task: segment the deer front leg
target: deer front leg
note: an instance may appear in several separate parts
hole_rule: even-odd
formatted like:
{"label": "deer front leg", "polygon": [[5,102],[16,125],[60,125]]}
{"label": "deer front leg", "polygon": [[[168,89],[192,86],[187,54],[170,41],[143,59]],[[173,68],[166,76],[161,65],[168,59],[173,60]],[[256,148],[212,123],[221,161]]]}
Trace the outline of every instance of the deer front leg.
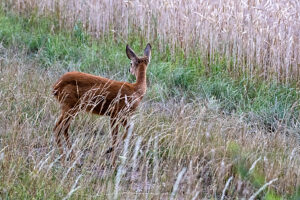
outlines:
{"label": "deer front leg", "polygon": [[125,132],[122,138],[123,142],[125,140],[128,134],[129,126],[128,127],[128,122],[127,118],[126,118],[122,120],[122,126],[124,127],[125,131]]}
{"label": "deer front leg", "polygon": [[106,152],[106,154],[113,152],[115,147],[116,147],[117,139],[119,124],[118,126],[117,119],[115,118],[111,118],[111,120],[110,120],[112,132],[111,131],[112,135],[112,145]]}

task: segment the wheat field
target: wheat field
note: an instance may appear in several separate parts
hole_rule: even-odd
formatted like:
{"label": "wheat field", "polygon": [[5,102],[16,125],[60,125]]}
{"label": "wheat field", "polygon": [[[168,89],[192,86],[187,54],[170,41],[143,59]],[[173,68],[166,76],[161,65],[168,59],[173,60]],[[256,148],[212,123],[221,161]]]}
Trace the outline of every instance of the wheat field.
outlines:
{"label": "wheat field", "polygon": [[187,56],[193,53],[197,52],[209,70],[210,65],[222,58],[226,58],[226,64],[229,72],[235,75],[245,73],[253,77],[259,77],[284,82],[297,81],[300,75],[299,69],[300,65],[300,3],[296,0],[257,0],[239,1],[235,0],[223,1],[212,0],[208,1],[152,0],[147,1],[139,0],[105,0],[101,1],[89,0],[10,0],[3,1],[18,12],[27,13],[34,10],[39,15],[55,15],[60,27],[72,27],[78,22],[82,23],[86,30],[96,37],[102,37],[107,34],[112,34],[116,37],[126,39],[134,33],[150,41],[157,41],[157,48],[161,53],[168,48],[172,52],[180,50]]}

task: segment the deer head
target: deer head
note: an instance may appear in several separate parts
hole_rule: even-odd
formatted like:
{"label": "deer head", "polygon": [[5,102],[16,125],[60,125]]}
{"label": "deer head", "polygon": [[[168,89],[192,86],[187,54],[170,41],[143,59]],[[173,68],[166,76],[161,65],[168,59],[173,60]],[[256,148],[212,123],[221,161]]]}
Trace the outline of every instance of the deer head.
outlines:
{"label": "deer head", "polygon": [[[142,57],[138,57],[135,53],[129,46],[128,44],[126,47],[126,51],[127,57],[131,60],[131,64],[129,72],[137,78],[137,73],[143,65],[144,66],[148,67],[146,66],[149,64],[151,57],[151,44],[150,46],[149,42],[144,50],[144,56]],[[146,70],[145,68],[144,70]]]}

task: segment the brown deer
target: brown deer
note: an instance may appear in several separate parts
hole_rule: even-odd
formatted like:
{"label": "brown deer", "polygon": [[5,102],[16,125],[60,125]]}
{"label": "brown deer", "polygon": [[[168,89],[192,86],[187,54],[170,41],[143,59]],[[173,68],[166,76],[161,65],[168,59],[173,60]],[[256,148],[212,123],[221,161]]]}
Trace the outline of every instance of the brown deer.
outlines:
{"label": "brown deer", "polygon": [[[68,131],[71,122],[77,114],[82,110],[96,114],[109,116],[112,133],[112,146],[108,149],[106,153],[112,152],[116,146],[119,124],[123,125],[125,129],[123,140],[126,138],[128,130],[128,119],[138,106],[146,92],[147,87],[146,82],[146,73],[147,67],[150,61],[151,53],[151,45],[148,43],[144,51],[144,56],[139,58],[127,44],[126,49],[126,53],[131,62],[130,73],[136,76],[136,83],[121,82],[102,77],[76,71],[66,73],[53,85],[53,94],[59,102],[61,107],[61,114],[56,123],[54,129],[55,139],[61,155],[64,155],[63,151],[61,138],[62,132],[63,134],[68,148],[70,151],[72,146],[69,138]],[[75,157],[72,151],[71,152],[71,157]]]}

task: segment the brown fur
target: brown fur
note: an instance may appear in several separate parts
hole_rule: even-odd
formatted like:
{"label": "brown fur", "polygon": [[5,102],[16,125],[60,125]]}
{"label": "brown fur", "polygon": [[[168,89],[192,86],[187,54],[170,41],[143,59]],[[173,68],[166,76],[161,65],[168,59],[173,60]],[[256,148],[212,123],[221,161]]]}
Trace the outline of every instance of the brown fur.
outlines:
{"label": "brown fur", "polygon": [[53,93],[61,105],[61,114],[54,128],[55,138],[61,154],[63,154],[63,151],[60,137],[62,132],[63,133],[68,147],[70,150],[72,145],[69,139],[68,130],[71,122],[78,112],[82,110],[96,114],[109,116],[111,120],[112,135],[113,139],[112,146],[108,152],[112,151],[116,144],[119,122],[127,129],[122,139],[126,137],[128,129],[127,125],[128,117],[135,111],[147,90],[146,79],[146,74],[147,66],[150,60],[151,48],[150,44],[148,44],[144,52],[145,56],[139,59],[127,44],[126,50],[127,56],[132,60],[132,65],[130,70],[136,77],[136,83],[121,82],[85,73],[75,71],[64,74],[53,86]]}

